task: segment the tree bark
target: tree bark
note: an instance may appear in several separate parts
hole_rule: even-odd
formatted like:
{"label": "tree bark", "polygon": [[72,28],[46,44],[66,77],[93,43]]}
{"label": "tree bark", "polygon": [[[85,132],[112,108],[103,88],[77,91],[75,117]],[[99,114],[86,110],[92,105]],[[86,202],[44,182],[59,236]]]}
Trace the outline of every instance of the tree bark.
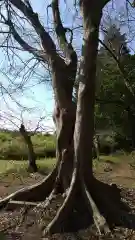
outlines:
{"label": "tree bark", "polygon": [[71,102],[67,107],[63,108],[59,108],[57,104],[54,111],[54,117],[53,117],[56,127],[57,144],[56,149],[56,156],[59,166],[59,172],[57,178],[57,187],[61,187],[61,190],[64,191],[69,187],[71,179],[73,168],[73,160],[74,154],[73,156],[74,151],[73,146],[73,138],[75,119],[75,107],[73,103]]}
{"label": "tree bark", "polygon": [[[76,106],[72,99],[73,84],[70,83],[68,77],[69,79],[71,75],[71,71],[67,71],[65,75],[65,71],[61,70],[59,72],[57,76],[58,67],[57,69],[56,67],[56,74],[53,75],[54,88],[55,98],[55,107],[54,111],[53,118],[56,128],[57,143],[56,146],[56,156],[59,167],[58,175],[57,178],[56,183],[57,181],[57,187],[60,186],[61,190],[65,192],[68,187],[69,187],[72,175],[73,167],[74,150],[73,139],[74,130],[76,113]],[[59,87],[59,84],[62,85],[62,88]],[[64,72],[64,75],[59,73]],[[57,80],[60,83],[56,84]]]}
{"label": "tree bark", "polygon": [[78,95],[77,109],[76,118],[76,123],[74,139],[75,145],[75,153],[76,157],[80,163],[83,170],[83,174],[86,179],[86,183],[90,181],[90,175],[92,178],[92,151],[94,131],[94,116],[95,94],[96,68],[97,55],[98,43],[98,37],[100,20],[102,15],[102,8],[96,7],[95,2],[91,1],[82,1],[80,5],[83,17],[84,35],[84,41],[82,51],[82,66],[79,86]]}
{"label": "tree bark", "polygon": [[26,130],[24,125],[22,123],[20,127],[20,132],[23,138],[27,148],[28,152],[28,160],[29,162],[28,171],[33,172],[37,172],[36,157],[33,147],[33,145],[31,139],[31,138],[28,134]]}

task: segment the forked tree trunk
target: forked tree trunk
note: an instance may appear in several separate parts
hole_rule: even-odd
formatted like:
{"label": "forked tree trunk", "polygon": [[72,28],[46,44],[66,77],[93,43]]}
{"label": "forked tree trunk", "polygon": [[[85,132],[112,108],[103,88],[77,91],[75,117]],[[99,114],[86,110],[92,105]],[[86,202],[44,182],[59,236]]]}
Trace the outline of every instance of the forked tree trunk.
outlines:
{"label": "forked tree trunk", "polygon": [[[93,144],[94,124],[94,115],[95,93],[96,69],[96,65],[98,46],[98,42],[99,26],[102,15],[103,2],[86,0],[80,2],[84,23],[83,21],[84,29],[84,44],[82,50],[82,66],[79,87],[77,105],[75,125],[74,136],[74,160],[72,177],[65,201],[61,207],[58,211],[56,216],[53,220],[48,226],[47,231],[53,233],[61,229],[62,222],[67,221],[73,209],[80,211],[79,208],[82,207],[83,209],[83,202],[89,212],[93,217],[95,223],[100,233],[101,233],[101,230],[108,232],[109,228],[105,219],[101,214],[100,211],[103,211],[103,208],[106,208],[106,218],[109,215],[114,218],[120,205],[120,198],[119,191],[114,187],[109,187],[108,185],[101,183],[94,178],[92,168],[92,148]],[[70,178],[71,170],[67,168],[67,172]],[[65,172],[61,167],[61,175]],[[118,209],[114,207],[117,201]],[[65,124],[65,129],[68,129],[68,125]],[[67,132],[65,131],[65,137],[66,139]],[[115,202],[113,207],[112,200]],[[106,200],[106,193],[108,198]]]}
{"label": "forked tree trunk", "polygon": [[[63,224],[67,223],[71,220],[71,216],[77,216],[75,221],[85,215],[93,217],[95,223],[100,233],[101,230],[108,231],[109,229],[105,219],[101,214],[101,211],[108,220],[110,216],[114,219],[118,214],[120,218],[120,191],[114,186],[111,187],[96,180],[93,175],[92,166],[92,151],[94,128],[94,115],[95,93],[96,66],[99,26],[102,15],[102,10],[104,6],[109,0],[80,0],[80,6],[83,18],[84,36],[84,43],[82,49],[82,67],[80,77],[79,89],[78,94],[77,109],[72,100],[73,86],[75,80],[77,59],[75,54],[75,62],[72,60],[72,65],[67,66],[60,58],[54,58],[51,64],[53,75],[53,86],[56,104],[53,118],[56,125],[57,141],[57,163],[55,168],[49,176],[42,182],[26,189],[21,190],[16,193],[9,196],[0,202],[0,207],[5,206],[11,198],[16,200],[35,201],[43,200],[48,197],[46,204],[52,200],[54,195],[60,192],[65,192],[64,196],[65,198],[63,204],[58,210],[56,215],[50,224],[46,227],[46,232],[53,233],[59,231],[63,228]],[[53,1],[53,3],[55,22],[60,21],[58,7],[58,1]],[[63,28],[61,22],[60,29],[57,28],[57,35],[61,36],[58,30]]]}
{"label": "forked tree trunk", "polygon": [[37,172],[36,157],[33,147],[32,140],[31,142],[31,138],[28,134],[26,130],[24,125],[22,124],[21,123],[20,129],[19,129],[22,136],[28,152],[28,163],[29,163],[28,167],[28,171],[33,172]]}

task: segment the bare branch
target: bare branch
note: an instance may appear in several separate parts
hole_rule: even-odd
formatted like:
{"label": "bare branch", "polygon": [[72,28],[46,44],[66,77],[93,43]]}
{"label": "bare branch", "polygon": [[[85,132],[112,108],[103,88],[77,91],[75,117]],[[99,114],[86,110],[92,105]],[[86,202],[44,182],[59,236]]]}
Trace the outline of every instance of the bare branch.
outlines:
{"label": "bare branch", "polygon": [[132,4],[129,0],[126,0],[126,1],[130,6],[134,8],[135,6],[135,0],[133,0]]}
{"label": "bare branch", "polygon": [[[41,61],[41,60],[43,61],[47,60],[45,59],[45,55],[44,51],[36,49],[32,47],[27,43],[22,38],[17,32],[10,18],[9,19],[10,14],[8,17],[8,19],[5,19],[5,18],[2,14],[1,12],[0,15],[4,20],[6,25],[8,26],[10,30],[9,31],[8,33],[12,34],[14,38],[25,51],[29,51],[28,52],[33,54],[37,59]],[[3,46],[4,45],[0,46],[3,47]]]}
{"label": "bare branch", "polygon": [[[69,58],[70,63],[72,62],[75,57],[77,60],[77,57],[72,45],[73,34],[72,30],[68,28],[64,28],[62,22],[60,15],[59,6],[59,0],[52,0],[52,4],[49,6],[52,6],[53,14],[54,23],[55,31],[56,33],[61,47],[64,52],[65,55],[68,60]],[[70,42],[69,44],[66,38],[66,32],[69,31],[71,32],[71,37]]]}
{"label": "bare branch", "polygon": [[[29,51],[25,49],[17,46],[8,45],[9,49],[17,50],[22,51]],[[1,43],[0,48],[7,48],[7,45],[4,45],[2,44]],[[38,51],[37,48],[36,50]]]}
{"label": "bare branch", "polygon": [[9,34],[11,32],[7,31],[0,31],[0,35],[1,33],[4,34]]}
{"label": "bare branch", "polygon": [[28,19],[31,23],[35,30],[38,35],[40,36],[42,44],[43,47],[46,52],[47,55],[49,56],[50,60],[54,60],[54,58],[59,57],[56,51],[56,47],[51,37],[46,31],[42,25],[39,19],[38,14],[34,12],[29,2],[29,5],[27,0],[27,5],[21,0],[9,0],[13,5],[14,6],[24,14]]}
{"label": "bare branch", "polygon": [[29,0],[25,0],[26,5],[27,3],[28,9],[29,7],[32,11],[32,8],[30,4]]}

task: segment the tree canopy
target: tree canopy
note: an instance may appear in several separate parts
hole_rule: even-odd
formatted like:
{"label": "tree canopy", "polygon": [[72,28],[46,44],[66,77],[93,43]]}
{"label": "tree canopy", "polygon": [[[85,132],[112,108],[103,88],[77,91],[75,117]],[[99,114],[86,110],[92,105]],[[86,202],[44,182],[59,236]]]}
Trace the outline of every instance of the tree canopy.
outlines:
{"label": "tree canopy", "polygon": [[[131,55],[128,47],[126,42],[125,35],[121,34],[119,29],[114,25],[109,27],[109,35],[106,35],[103,42],[104,42],[106,46],[110,45],[109,49],[111,49],[119,60],[123,70],[122,73],[117,63],[111,54],[105,47],[101,47],[99,51],[98,58],[98,77],[97,75],[99,85],[97,91],[97,97],[100,101],[97,107],[97,128],[100,127],[100,121],[103,123],[105,128],[111,128],[120,138],[125,139],[125,144],[127,140],[129,141],[128,145],[132,145],[134,148],[134,133],[133,135],[134,129],[134,100],[133,102],[135,92],[134,91],[134,78],[135,74],[134,69],[134,65],[135,55],[133,54]],[[125,85],[124,78],[125,78],[129,85],[131,90],[131,93]],[[116,33],[112,40],[110,39],[111,31],[116,32]],[[120,53],[120,49],[124,46],[124,51]],[[112,44],[115,42],[115,45]]]}

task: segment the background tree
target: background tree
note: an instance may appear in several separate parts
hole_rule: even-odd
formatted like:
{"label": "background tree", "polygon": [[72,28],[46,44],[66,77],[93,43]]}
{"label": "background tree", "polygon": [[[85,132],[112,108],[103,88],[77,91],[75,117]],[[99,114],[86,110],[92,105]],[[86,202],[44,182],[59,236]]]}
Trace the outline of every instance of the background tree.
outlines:
{"label": "background tree", "polygon": [[[28,171],[35,172],[37,171],[36,159],[36,155],[34,149],[31,137],[34,136],[39,130],[40,132],[43,127],[43,121],[45,120],[45,116],[41,116],[40,118],[35,125],[37,125],[32,127],[28,122],[28,119],[25,119],[26,110],[25,108],[25,113],[24,115],[24,111],[20,109],[20,112],[18,112],[18,117],[16,117],[16,112],[14,113],[11,109],[5,112],[3,111],[0,111],[1,116],[1,120],[7,127],[7,125],[11,127],[12,129],[12,131],[14,131],[13,129],[16,129],[16,136],[18,136],[21,134],[23,140],[25,145],[25,149],[27,149],[27,153],[28,165]],[[11,158],[15,158],[15,153],[10,152],[12,153],[9,155]],[[24,152],[20,152],[20,157],[21,159],[24,158],[23,153]],[[7,130],[5,129],[1,128],[4,130]],[[20,113],[20,117],[19,115]],[[11,155],[13,154],[13,156]],[[28,109],[27,110],[28,112]],[[15,136],[14,137],[15,139]],[[25,156],[25,153],[24,154]]]}
{"label": "background tree", "polygon": [[20,128],[19,129],[20,132],[23,138],[28,150],[28,155],[29,165],[28,170],[33,172],[37,172],[36,157],[33,146],[32,141],[30,136],[27,132],[25,128],[24,124],[21,124]]}
{"label": "background tree", "polygon": [[[105,128],[112,128],[115,133],[116,133],[118,142],[121,138],[123,147],[126,147],[126,145],[134,147],[134,126],[133,121],[134,115],[133,111],[134,107],[134,80],[133,82],[134,74],[134,68],[133,64],[134,60],[134,55],[130,55],[129,50],[126,44],[125,37],[126,36],[122,34],[120,37],[120,30],[114,25],[109,28],[109,34],[104,37],[105,46],[108,46],[115,55],[119,61],[123,69],[127,74],[126,78],[129,85],[132,90],[132,93],[128,91],[123,80],[123,78],[114,58],[108,51],[105,47],[101,47],[98,57],[98,79],[100,79],[100,86],[98,89],[97,96],[101,101],[98,106],[98,112],[103,115],[96,115],[101,117],[99,121],[97,118],[97,124],[100,124],[101,118],[106,119],[105,124]],[[112,34],[116,33],[112,40],[109,36],[111,35],[111,31],[113,31]],[[124,49],[122,51],[123,45]]]}

